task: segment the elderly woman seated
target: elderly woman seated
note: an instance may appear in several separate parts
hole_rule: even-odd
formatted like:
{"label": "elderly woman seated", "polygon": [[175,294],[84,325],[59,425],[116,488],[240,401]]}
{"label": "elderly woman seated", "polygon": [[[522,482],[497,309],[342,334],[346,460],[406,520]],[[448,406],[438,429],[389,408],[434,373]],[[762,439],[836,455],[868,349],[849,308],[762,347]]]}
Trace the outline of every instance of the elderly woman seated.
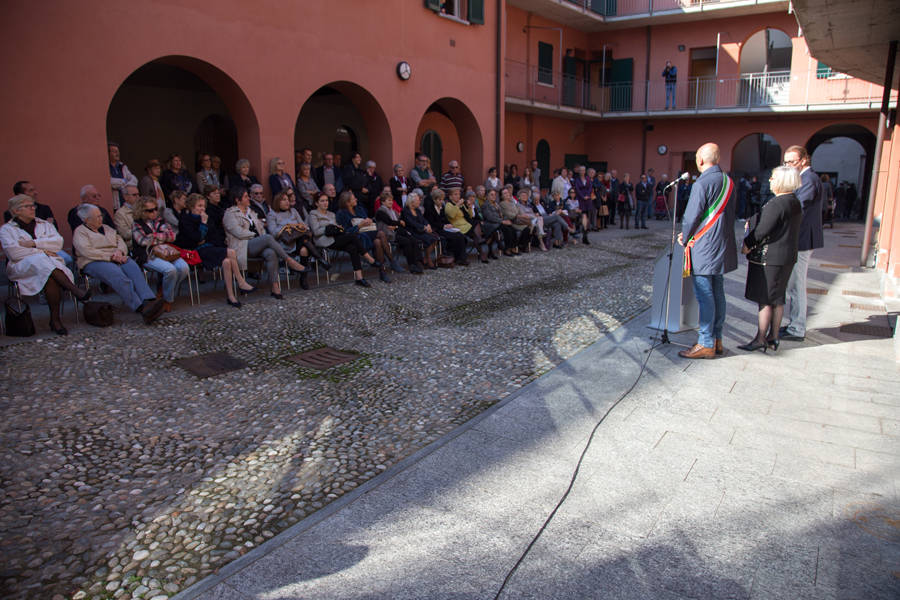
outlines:
{"label": "elderly woman seated", "polygon": [[192,194],[187,198],[185,210],[181,213],[179,232],[175,240],[176,246],[186,250],[195,250],[201,258],[203,267],[208,270],[222,268],[224,282],[228,304],[237,308],[241,308],[241,303],[237,300],[232,280],[236,280],[241,291],[250,292],[256,289],[246,282],[239,268],[235,251],[225,247],[225,236],[220,224],[215,224],[211,216],[206,212],[207,206],[206,200],[201,194]]}
{"label": "elderly woman seated", "polygon": [[162,279],[162,290],[166,313],[170,310],[178,284],[189,275],[189,265],[181,257],[171,260],[163,257],[154,250],[155,246],[172,244],[177,236],[159,214],[159,210],[155,197],[143,195],[135,205],[133,210],[134,222],[132,226],[133,254],[138,264],[161,275]]}
{"label": "elderly woman seated", "polygon": [[451,188],[448,193],[449,197],[449,201],[444,204],[444,214],[447,222],[470,240],[478,251],[481,262],[486,263],[488,262],[487,256],[482,247],[483,242],[480,225],[472,222],[474,219],[474,214],[465,205],[460,188]]}
{"label": "elderly woman seated", "polygon": [[552,247],[557,248],[562,248],[564,236],[563,233],[567,229],[567,225],[560,215],[549,212],[541,201],[540,190],[535,187],[532,191],[530,200],[528,204],[529,209],[541,220],[542,232],[542,237],[546,236],[550,238]]}
{"label": "elderly woman seated", "polygon": [[416,188],[407,195],[407,201],[401,212],[400,219],[406,232],[416,243],[419,248],[424,249],[422,255],[425,268],[433,269],[437,268],[431,257],[440,239],[433,231],[425,217],[421,207],[422,191]]}
{"label": "elderly woman seated", "polygon": [[440,237],[444,245],[444,253],[452,255],[457,265],[468,266],[466,250],[467,240],[464,234],[450,223],[444,210],[446,196],[444,192],[438,188],[434,188],[426,202],[424,214],[431,227],[432,231]]}
{"label": "elderly woman seated", "polygon": [[373,220],[369,218],[364,207],[359,205],[355,195],[351,190],[346,190],[339,195],[339,209],[336,214],[337,223],[344,229],[345,233],[358,233],[366,252],[374,249],[376,260],[382,265],[379,271],[379,278],[386,283],[390,283],[391,279],[387,274],[385,263],[385,259],[395,265],[389,242],[384,231],[379,231]]}
{"label": "elderly woman seated", "polygon": [[[266,224],[267,230],[282,246],[289,255],[300,254],[300,263],[306,268],[309,263],[309,257],[313,256],[327,271],[331,266],[315,244],[311,232],[295,207],[291,207],[290,198],[291,190],[283,190],[274,196]],[[307,272],[302,272],[300,276],[300,284],[303,289],[308,289]]]}
{"label": "elderly woman seated", "polygon": [[246,271],[248,258],[260,257],[265,259],[267,275],[271,283],[271,296],[277,299],[282,299],[279,272],[279,259],[284,260],[287,267],[302,274],[307,269],[288,255],[284,248],[266,230],[264,225],[250,208],[250,196],[244,188],[233,188],[229,193],[229,197],[235,204],[226,210],[223,219],[227,246],[234,250],[241,269]]}
{"label": "elderly woman seated", "polygon": [[112,227],[104,225],[102,213],[97,206],[90,204],[83,204],[78,207],[78,217],[84,222],[74,232],[73,243],[77,256],[77,265],[85,275],[98,279],[113,289],[130,309],[141,314],[145,323],[150,325],[164,310],[164,299],[156,297],[147,284],[140,268],[135,261],[128,257],[125,242]]}
{"label": "elderly woman seated", "polygon": [[519,205],[513,197],[509,187],[504,187],[501,191],[500,214],[504,222],[509,224],[514,230],[514,239],[512,244],[507,244],[504,250],[504,255],[510,256],[519,254],[521,252],[529,252],[533,228],[532,223],[532,217],[521,212]]}
{"label": "elderly woman seated", "polygon": [[370,283],[363,278],[360,256],[364,258],[373,266],[381,269],[382,264],[378,262],[365,250],[358,234],[345,232],[342,227],[338,225],[335,213],[328,210],[330,200],[328,195],[320,192],[316,201],[316,209],[311,212],[308,218],[308,224],[313,233],[316,245],[321,248],[348,252],[354,271],[355,284],[364,287],[371,287]]}
{"label": "elderly woman seated", "polygon": [[86,301],[91,293],[82,291],[73,284],[73,276],[58,253],[62,249],[63,238],[51,223],[35,217],[35,201],[29,196],[20,193],[9,200],[9,209],[12,219],[0,228],[0,242],[7,257],[7,276],[10,281],[17,282],[21,295],[30,296],[44,292],[50,312],[50,329],[61,336],[68,333],[61,321],[60,312],[62,291],[72,292],[80,301]]}
{"label": "elderly woman seated", "polygon": [[486,191],[485,198],[480,207],[482,219],[482,232],[485,237],[489,252],[489,257],[493,259],[499,259],[500,255],[493,251],[492,243],[496,244],[498,250],[501,249],[501,236],[506,245],[510,247],[515,245],[515,233],[510,222],[506,221],[501,217],[499,204],[497,200],[497,192],[494,188]]}

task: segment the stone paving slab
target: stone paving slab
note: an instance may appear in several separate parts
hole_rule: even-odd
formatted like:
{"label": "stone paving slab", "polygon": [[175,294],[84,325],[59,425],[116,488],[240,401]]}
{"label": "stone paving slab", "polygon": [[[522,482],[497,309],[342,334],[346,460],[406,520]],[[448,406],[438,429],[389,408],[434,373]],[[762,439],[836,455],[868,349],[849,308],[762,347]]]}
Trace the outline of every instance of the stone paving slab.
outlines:
{"label": "stone paving slab", "polygon": [[[827,296],[810,297],[810,333],[803,344],[784,343],[777,355],[740,353],[734,346],[749,339],[755,326],[755,308],[742,299],[744,269],[728,276],[729,316],[724,359],[686,363],[674,356],[675,348],[660,348],[651,355],[645,377],[599,429],[570,496],[506,588],[503,598],[895,598],[900,596],[900,542],[898,534],[900,459],[894,428],[898,371],[892,341],[840,334],[836,326],[850,315],[849,302],[834,289],[878,289],[874,273],[852,269],[837,274],[814,268],[809,285],[831,289]],[[645,314],[553,369],[401,473],[383,479],[324,520],[294,529],[229,567],[228,577],[214,578],[178,597],[183,599],[320,598],[493,598],[503,579],[562,492],[592,424],[632,382],[649,345]],[[816,263],[854,260],[834,243],[846,225],[825,233],[828,247],[818,254]],[[676,339],[691,342],[687,332]]]}

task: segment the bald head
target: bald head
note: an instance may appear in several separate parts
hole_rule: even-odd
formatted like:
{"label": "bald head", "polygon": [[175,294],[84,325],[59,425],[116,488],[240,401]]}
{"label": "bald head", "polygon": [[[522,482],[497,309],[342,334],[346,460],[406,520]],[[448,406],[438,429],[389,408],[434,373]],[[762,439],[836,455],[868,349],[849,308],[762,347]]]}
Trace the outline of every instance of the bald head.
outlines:
{"label": "bald head", "polygon": [[702,145],[696,152],[696,164],[701,173],[710,167],[718,164],[720,157],[720,151],[718,145],[710,142]]}

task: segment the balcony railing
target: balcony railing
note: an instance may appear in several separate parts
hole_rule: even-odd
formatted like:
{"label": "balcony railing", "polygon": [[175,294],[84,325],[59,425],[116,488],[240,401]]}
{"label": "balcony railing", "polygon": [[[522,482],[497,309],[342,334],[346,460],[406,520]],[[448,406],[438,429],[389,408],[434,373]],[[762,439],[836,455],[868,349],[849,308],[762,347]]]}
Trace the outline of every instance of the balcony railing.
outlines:
{"label": "balcony railing", "polygon": [[683,11],[702,10],[706,8],[725,8],[730,5],[745,5],[762,4],[780,1],[778,0],[566,0],[570,3],[604,17],[616,17],[646,15],[671,11]]}
{"label": "balcony railing", "polygon": [[[814,72],[785,72],[751,73],[729,78],[701,77],[678,82],[669,98],[670,106],[674,95],[674,107],[680,111],[728,112],[762,110],[782,110],[838,107],[865,109],[881,107],[882,87],[867,81],[838,74],[823,76]],[[506,65],[506,98],[525,100],[533,103],[605,114],[644,113],[667,110],[667,86],[661,77],[657,80],[602,84],[555,70],[551,71],[508,59]],[[895,103],[898,93],[894,90],[891,97]]]}

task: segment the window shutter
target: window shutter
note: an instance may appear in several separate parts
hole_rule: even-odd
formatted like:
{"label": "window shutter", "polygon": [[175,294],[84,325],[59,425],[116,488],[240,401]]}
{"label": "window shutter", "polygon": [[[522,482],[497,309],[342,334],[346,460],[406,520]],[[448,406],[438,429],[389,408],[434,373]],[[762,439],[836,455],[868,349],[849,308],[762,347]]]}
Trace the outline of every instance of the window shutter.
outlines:
{"label": "window shutter", "polygon": [[441,2],[440,0],[425,0],[425,7],[435,12],[440,12],[440,8]]}
{"label": "window shutter", "polygon": [[473,24],[484,24],[484,0],[468,0],[468,5],[467,20]]}

